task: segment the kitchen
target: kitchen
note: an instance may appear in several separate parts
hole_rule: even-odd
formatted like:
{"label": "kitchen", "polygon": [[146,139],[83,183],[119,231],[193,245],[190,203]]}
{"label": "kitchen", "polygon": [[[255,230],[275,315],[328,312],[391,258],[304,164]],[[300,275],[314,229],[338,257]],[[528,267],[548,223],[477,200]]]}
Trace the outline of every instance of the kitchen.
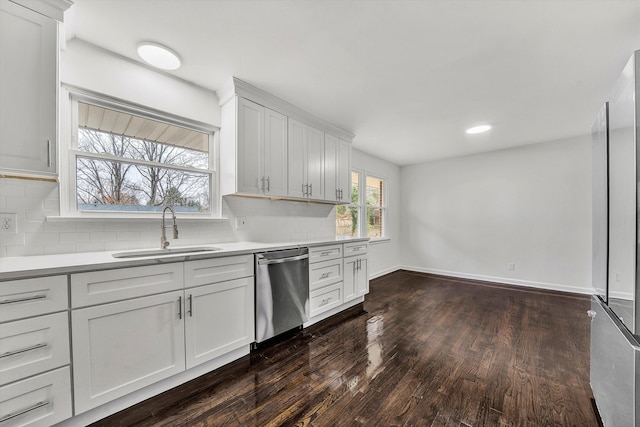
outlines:
{"label": "kitchen", "polygon": [[[273,106],[286,104],[286,114],[327,126],[325,132],[352,141],[351,167],[362,179],[372,176],[384,180],[384,237],[371,239],[368,246],[368,279],[376,279],[399,269],[591,295],[591,123],[628,57],[640,44],[636,27],[638,8],[629,2],[597,3],[578,17],[572,18],[572,1],[553,8],[553,18],[548,9],[519,4],[538,18],[526,29],[532,33],[507,41],[489,31],[489,39],[510,55],[488,60],[483,79],[500,68],[514,67],[524,73],[528,58],[558,61],[554,38],[568,37],[567,45],[587,35],[587,23],[606,25],[612,35],[597,46],[619,62],[599,69],[601,76],[582,85],[600,84],[572,108],[588,113],[589,121],[586,125],[563,111],[564,105],[548,105],[548,111],[525,109],[540,89],[568,99],[584,91],[574,76],[561,73],[562,62],[551,70],[565,85],[529,86],[516,77],[491,102],[498,118],[479,117],[473,106],[451,124],[452,112],[442,96],[462,100],[453,107],[460,109],[466,96],[474,96],[472,105],[487,96],[486,88],[437,89],[418,76],[433,66],[422,55],[394,53],[393,28],[367,43],[357,33],[369,21],[385,25],[390,3],[353,2],[343,10],[336,4],[295,7],[290,2],[276,2],[270,6],[192,3],[192,13],[179,21],[181,26],[199,28],[215,21],[216,33],[197,36],[212,42],[214,53],[203,74],[211,74],[210,83],[192,83],[187,72],[203,66],[205,59],[198,59],[204,42],[179,45],[161,31],[180,8],[164,1],[154,24],[142,25],[151,3],[142,1],[134,4],[78,1],[60,2],[67,11],[59,13],[61,37],[56,81],[59,136],[53,147],[53,172],[35,173],[37,179],[0,179],[0,212],[15,215],[16,233],[3,233],[0,240],[0,265],[6,268],[8,260],[19,259],[27,272],[34,256],[48,258],[57,264],[78,263],[85,252],[122,252],[158,247],[160,217],[125,219],[95,215],[99,219],[79,218],[71,193],[70,156],[72,109],[69,93],[81,100],[100,95],[108,101],[125,101],[131,105],[181,118],[214,132],[214,138],[224,138],[222,86],[237,92],[244,82],[254,97],[264,97]],[[264,244],[323,242],[335,239],[336,219],[334,204],[230,196],[219,199],[214,195],[210,218],[193,218],[177,212],[179,238],[169,246],[233,245],[237,242],[260,242]],[[479,31],[498,27],[503,18],[486,16],[487,23],[473,24],[473,15],[482,10],[463,2],[449,11],[437,1],[433,10],[414,4],[397,17],[415,32],[426,20],[437,29],[438,14],[460,14]],[[175,71],[158,71],[142,63],[135,52],[136,42],[150,38],[168,44],[184,58],[184,66]],[[441,65],[457,70],[459,81],[472,78],[465,73],[475,65],[479,51],[465,52],[466,39],[442,47]],[[458,144],[435,145],[428,150],[433,159],[420,153],[433,121],[459,126]],[[507,92],[526,100],[510,134],[497,138],[508,117],[496,106],[509,100]],[[337,33],[317,28],[321,35],[284,26],[290,16],[305,22],[316,13],[332,24]],[[464,137],[464,127],[480,120],[496,120],[492,136]],[[302,57],[296,62],[283,52],[281,45],[296,50],[315,45],[314,54],[337,63],[319,67],[319,58]],[[381,82],[372,70],[383,54],[393,56],[405,69],[387,68]],[[514,65],[508,57],[524,47],[534,48],[533,37],[542,37],[546,43]],[[211,18],[207,7],[224,7],[226,16],[243,16],[244,24]],[[552,123],[558,115],[575,127],[558,123],[555,132],[542,130],[532,117]],[[583,33],[575,34],[561,28],[562,14],[581,23]],[[223,162],[213,180],[220,189],[229,184]],[[537,23],[552,20],[558,32],[543,36]],[[451,140],[447,127],[429,134],[428,140]],[[333,91],[315,84],[331,70]],[[495,90],[506,76],[499,74],[485,86]],[[510,10],[510,18],[524,26],[523,12]],[[264,28],[259,25],[264,14],[274,14],[273,23]],[[417,101],[432,97],[442,110],[424,104]],[[397,79],[417,80],[421,84],[399,86]],[[380,105],[395,106],[378,112],[361,113]],[[432,115],[418,120],[410,107]],[[340,51],[339,35],[353,43]],[[414,86],[420,86],[410,98],[399,96]],[[372,78],[373,84],[362,86],[359,76]],[[424,38],[409,45],[413,49],[423,48]],[[392,121],[394,132],[376,126]],[[241,64],[252,57],[260,67]],[[420,19],[409,19],[414,7]],[[305,76],[296,82],[289,73]],[[355,21],[348,26],[343,20],[348,17]],[[452,151],[437,155],[449,145]],[[311,118],[308,110],[324,119]],[[410,43],[411,31],[402,40]],[[230,84],[231,76],[243,79]],[[578,64],[589,65],[587,56]],[[374,41],[382,45],[376,54]],[[463,52],[472,58],[462,62]],[[564,73],[576,73],[575,65]],[[344,62],[351,56],[361,61]],[[126,29],[138,29],[128,36]],[[354,98],[363,104],[349,104]],[[227,47],[216,45],[222,39]]]}

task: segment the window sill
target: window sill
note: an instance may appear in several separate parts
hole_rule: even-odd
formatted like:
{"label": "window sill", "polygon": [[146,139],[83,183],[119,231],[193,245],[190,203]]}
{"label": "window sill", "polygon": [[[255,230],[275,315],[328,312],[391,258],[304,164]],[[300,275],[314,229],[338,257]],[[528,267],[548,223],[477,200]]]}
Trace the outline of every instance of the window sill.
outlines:
{"label": "window sill", "polygon": [[369,244],[373,245],[385,243],[389,243],[391,240],[391,238],[389,237],[382,237],[380,238],[370,239]]}
{"label": "window sill", "polygon": [[[163,215],[147,216],[128,216],[128,217],[108,215],[100,214],[102,215],[72,216],[47,216],[45,221],[50,222],[98,221],[129,222],[152,222],[161,221]],[[227,218],[205,217],[189,216],[185,216],[176,215],[177,222],[225,222],[230,220]],[[170,220],[170,216],[165,218]]]}

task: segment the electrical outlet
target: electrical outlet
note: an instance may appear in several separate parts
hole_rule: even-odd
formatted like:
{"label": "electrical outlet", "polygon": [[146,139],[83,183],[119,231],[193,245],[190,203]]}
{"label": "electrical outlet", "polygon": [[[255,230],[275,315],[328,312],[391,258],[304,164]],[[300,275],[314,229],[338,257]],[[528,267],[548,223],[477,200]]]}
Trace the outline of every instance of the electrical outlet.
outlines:
{"label": "electrical outlet", "polygon": [[242,229],[246,227],[247,223],[247,218],[245,217],[236,217],[235,221],[236,229]]}
{"label": "electrical outlet", "polygon": [[7,213],[0,213],[0,234],[13,234],[17,233],[17,214]]}
{"label": "electrical outlet", "polygon": [[515,263],[508,263],[507,266],[507,270],[510,271],[515,271]]}

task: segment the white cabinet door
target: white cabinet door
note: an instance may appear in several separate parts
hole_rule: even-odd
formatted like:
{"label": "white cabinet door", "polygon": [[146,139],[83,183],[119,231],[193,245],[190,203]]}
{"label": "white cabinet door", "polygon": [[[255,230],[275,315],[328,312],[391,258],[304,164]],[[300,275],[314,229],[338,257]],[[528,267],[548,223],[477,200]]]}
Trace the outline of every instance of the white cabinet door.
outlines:
{"label": "white cabinet door", "polygon": [[339,201],[339,182],[337,181],[339,164],[338,161],[338,138],[329,134],[325,134],[325,199],[329,201]]}
{"label": "white cabinet door", "polygon": [[48,427],[67,419],[72,416],[70,376],[70,370],[68,366],[7,385],[0,388],[0,424],[4,427],[14,426],[27,427]]}
{"label": "white cabinet door", "polygon": [[185,367],[183,290],[168,293],[80,309],[72,311],[74,392],[76,413],[81,413],[163,379],[184,371]]}
{"label": "white cabinet door", "polygon": [[352,151],[351,144],[341,139],[338,144],[337,175],[336,179],[337,183],[337,188],[339,191],[339,197],[338,201],[347,203],[351,203],[351,149]]}
{"label": "white cabinet door", "polygon": [[292,197],[306,198],[320,200],[324,200],[324,133],[303,123],[289,118],[288,123],[289,132],[288,153],[288,194]]}
{"label": "white cabinet door", "polygon": [[185,290],[186,304],[185,310],[186,364],[187,369],[247,345],[254,341],[254,283],[252,277],[218,283]]}
{"label": "white cabinet door", "polygon": [[307,166],[306,162],[307,154],[307,126],[302,123],[289,118],[288,123],[288,192],[289,196],[303,198],[307,196]]}
{"label": "white cabinet door", "polygon": [[361,296],[366,295],[369,291],[368,268],[368,258],[360,256],[352,256],[344,259],[344,301],[346,302]]}
{"label": "white cabinet door", "polygon": [[359,258],[359,263],[357,271],[358,273],[356,279],[356,291],[358,296],[363,296],[368,294],[369,290],[368,267],[368,258],[364,257],[365,258]]}
{"label": "white cabinet door", "polygon": [[264,157],[264,129],[265,109],[261,106],[238,96],[237,115],[237,124],[238,128],[237,133],[237,192],[241,193],[260,194],[262,191],[262,184],[261,180],[264,175],[263,164],[262,160]]}
{"label": "white cabinet door", "polygon": [[324,140],[324,132],[311,127],[307,127],[307,182],[309,186],[308,198],[318,200],[324,200],[325,196],[324,189],[324,153],[325,149]]}
{"label": "white cabinet door", "polygon": [[357,264],[357,258],[355,257],[344,258],[344,275],[343,298],[345,302],[347,302],[357,297],[357,272],[356,268]]}
{"label": "white cabinet door", "polygon": [[263,189],[265,194],[275,196],[286,196],[287,192],[287,117],[270,109],[265,108],[264,153],[264,176]]}
{"label": "white cabinet door", "polygon": [[56,175],[56,147],[57,143],[56,120],[57,88],[57,22],[51,19],[8,1],[1,1],[0,6],[0,169],[28,173]]}

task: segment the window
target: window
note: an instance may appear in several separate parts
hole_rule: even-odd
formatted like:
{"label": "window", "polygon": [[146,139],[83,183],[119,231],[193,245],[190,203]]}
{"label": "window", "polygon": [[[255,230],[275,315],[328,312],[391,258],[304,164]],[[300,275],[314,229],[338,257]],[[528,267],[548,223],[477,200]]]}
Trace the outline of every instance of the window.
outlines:
{"label": "window", "polygon": [[178,119],[97,99],[80,98],[72,99],[72,145],[69,151],[69,168],[71,175],[69,179],[70,213],[80,215],[98,212],[129,216],[161,211],[165,205],[173,206],[176,211],[195,215],[210,216],[216,211],[213,131]]}
{"label": "window", "polygon": [[365,236],[373,239],[386,237],[385,233],[386,203],[385,180],[359,171],[352,171],[352,178],[351,202],[348,206],[336,206],[336,233],[338,237],[356,237]]}

